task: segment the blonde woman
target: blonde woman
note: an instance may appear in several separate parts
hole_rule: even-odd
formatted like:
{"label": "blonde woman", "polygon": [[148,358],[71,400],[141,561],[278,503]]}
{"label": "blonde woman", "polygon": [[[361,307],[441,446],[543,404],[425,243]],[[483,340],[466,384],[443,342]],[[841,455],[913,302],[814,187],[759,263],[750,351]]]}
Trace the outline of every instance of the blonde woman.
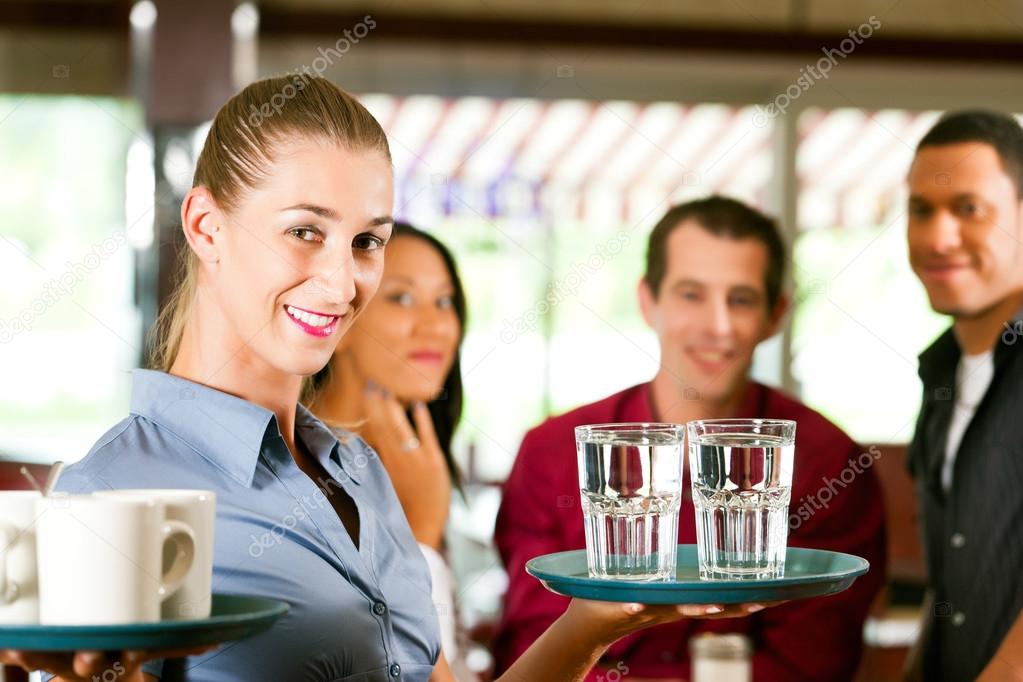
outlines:
{"label": "blonde woman", "polygon": [[[218,496],[213,589],[283,599],[292,606],[288,614],[264,635],[188,658],[180,668],[163,664],[168,652],[123,652],[114,668],[125,682],[185,677],[194,681],[359,681],[452,679],[441,648],[427,569],[386,472],[366,442],[354,436],[342,441],[298,403],[303,380],[326,366],[340,341],[377,289],[392,228],[392,172],[387,142],[381,127],[357,101],[325,80],[295,76],[254,82],[227,102],[215,118],[180,213],[186,242],[181,283],[157,328],[153,370],[135,371],[130,415],[111,429],[63,479],[61,489],[71,492],[130,487],[209,488]],[[609,643],[639,628],[688,616],[715,617],[743,614],[741,607],[651,607],[576,601],[501,679],[561,682],[580,679]],[[0,661],[45,670],[67,680],[88,680],[109,670],[116,663],[97,651],[72,654],[4,651]],[[254,120],[249,115],[285,92],[290,96],[277,114]]]}

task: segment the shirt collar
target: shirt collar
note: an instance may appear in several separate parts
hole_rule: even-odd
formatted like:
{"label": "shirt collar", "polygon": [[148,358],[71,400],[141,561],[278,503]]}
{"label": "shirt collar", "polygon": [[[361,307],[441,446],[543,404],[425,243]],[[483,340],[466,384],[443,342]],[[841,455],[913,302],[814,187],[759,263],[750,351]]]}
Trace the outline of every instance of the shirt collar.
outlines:
{"label": "shirt collar", "polygon": [[355,438],[354,434],[338,430],[336,431],[327,426],[303,405],[298,403],[296,415],[296,436],[300,436],[304,444],[317,458],[326,471],[336,479],[349,478],[356,484],[360,483],[355,473],[359,466],[360,455],[347,445],[348,438]]}
{"label": "shirt collar", "polygon": [[[954,327],[950,327],[918,356],[918,374],[926,384],[954,382],[955,370],[961,356],[961,350],[954,332]],[[1023,328],[1023,308],[1020,308],[1005,324],[993,348],[994,354],[994,363],[997,368],[1004,362],[1017,342],[1020,332]]]}
{"label": "shirt collar", "polygon": [[[633,388],[625,403],[625,412],[632,418],[642,421],[656,421],[661,419],[654,408],[653,381]],[[749,379],[741,400],[737,408],[735,418],[752,418],[765,416],[766,403],[768,395],[766,386]],[[700,394],[694,393],[697,398]]]}
{"label": "shirt collar", "polygon": [[[170,430],[213,464],[247,487],[251,487],[261,453],[276,439],[280,439],[280,432],[276,416],[272,411],[238,397],[180,377],[157,371],[133,370],[131,412]],[[338,442],[333,433],[299,403],[296,414],[296,435],[326,467],[326,460],[334,460],[350,477],[354,467],[345,467],[338,454]]]}

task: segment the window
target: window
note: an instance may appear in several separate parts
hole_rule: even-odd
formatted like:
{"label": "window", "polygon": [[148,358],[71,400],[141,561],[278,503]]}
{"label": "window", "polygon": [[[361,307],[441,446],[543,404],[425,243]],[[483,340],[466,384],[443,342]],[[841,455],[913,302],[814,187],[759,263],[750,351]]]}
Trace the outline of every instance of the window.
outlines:
{"label": "window", "polygon": [[141,330],[133,299],[134,247],[151,238],[152,200],[126,216],[126,181],[130,155],[142,163],[138,170],[145,178],[147,165],[141,111],[134,103],[107,98],[0,96],[0,154],[5,159],[0,180],[0,364],[0,451],[6,457],[39,461],[76,460],[84,456],[93,443],[127,412],[130,381],[128,371],[140,361]]}
{"label": "window", "polygon": [[808,109],[798,122],[799,234],[793,249],[796,301],[792,343],[794,376],[800,384],[802,400],[821,411],[861,442],[909,442],[921,399],[916,357],[949,323],[948,319],[932,312],[923,289],[909,267],[906,243],[906,199],[905,178],[917,143],[938,117],[938,112],[913,112],[898,110]]}

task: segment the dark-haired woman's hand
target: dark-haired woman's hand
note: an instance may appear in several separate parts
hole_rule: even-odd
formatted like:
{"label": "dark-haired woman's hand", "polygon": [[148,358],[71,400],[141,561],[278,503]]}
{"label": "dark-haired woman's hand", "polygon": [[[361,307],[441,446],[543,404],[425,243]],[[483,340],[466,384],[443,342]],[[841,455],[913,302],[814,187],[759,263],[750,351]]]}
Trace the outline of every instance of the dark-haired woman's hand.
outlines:
{"label": "dark-haired woman's hand", "polygon": [[444,455],[438,441],[430,414],[425,404],[416,402],[411,409],[414,426],[410,423],[402,406],[393,396],[380,387],[368,385],[365,390],[367,422],[363,430],[364,437],[377,451],[388,473],[416,540],[435,549],[440,549],[449,511],[452,492],[452,483]]}

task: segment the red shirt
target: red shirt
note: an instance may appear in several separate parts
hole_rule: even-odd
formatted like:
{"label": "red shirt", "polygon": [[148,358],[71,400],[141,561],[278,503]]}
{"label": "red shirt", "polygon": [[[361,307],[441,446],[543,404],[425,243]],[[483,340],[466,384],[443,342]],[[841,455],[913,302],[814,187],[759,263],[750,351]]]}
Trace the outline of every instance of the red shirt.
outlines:
{"label": "red shirt", "polygon": [[[714,620],[688,619],[639,632],[616,642],[586,679],[596,681],[602,667],[627,666],[630,677],[689,679],[688,637],[700,632],[743,632],[754,642],[754,682],[836,681],[853,679],[861,655],[863,626],[869,607],[884,581],[886,566],[884,514],[881,490],[871,466],[874,458],[818,413],[775,390],[751,381],[737,416],[797,420],[795,456],[790,512],[789,546],[841,551],[868,559],[872,569],[839,595],[786,603],[745,618]],[[526,434],[506,485],[494,536],[510,580],[494,646],[498,673],[506,669],[566,609],[569,599],[549,592],[523,569],[526,561],[539,555],[585,547],[574,433],[575,426],[598,423],[655,421],[649,384],[643,384],[549,420]],[[690,492],[689,474],[686,470],[679,524],[679,543],[696,544],[695,515]]]}

